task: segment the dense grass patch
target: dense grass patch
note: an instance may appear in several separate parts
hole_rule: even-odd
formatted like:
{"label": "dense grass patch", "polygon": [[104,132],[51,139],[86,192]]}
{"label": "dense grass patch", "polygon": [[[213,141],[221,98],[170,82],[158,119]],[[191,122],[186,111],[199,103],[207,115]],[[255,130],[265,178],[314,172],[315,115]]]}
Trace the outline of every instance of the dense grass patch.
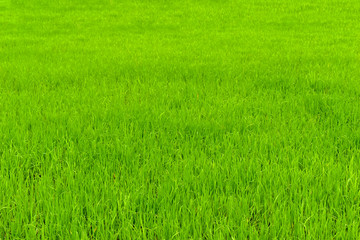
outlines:
{"label": "dense grass patch", "polygon": [[354,0],[340,1],[170,1],[88,1],[0,0],[0,239],[257,239],[305,239],[358,239],[360,224],[360,127],[360,3]]}

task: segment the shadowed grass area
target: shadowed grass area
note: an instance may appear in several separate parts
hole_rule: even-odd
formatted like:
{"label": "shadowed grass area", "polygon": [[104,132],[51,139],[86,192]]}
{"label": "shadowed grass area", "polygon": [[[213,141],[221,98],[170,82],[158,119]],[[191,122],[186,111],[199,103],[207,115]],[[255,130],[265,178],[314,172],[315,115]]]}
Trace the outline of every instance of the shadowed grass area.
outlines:
{"label": "shadowed grass area", "polygon": [[324,239],[335,238],[355,239],[359,237],[360,218],[359,184],[360,130],[360,24],[360,3],[354,0],[292,1],[146,1],[88,0],[84,1],[0,0],[0,239],[274,239]]}

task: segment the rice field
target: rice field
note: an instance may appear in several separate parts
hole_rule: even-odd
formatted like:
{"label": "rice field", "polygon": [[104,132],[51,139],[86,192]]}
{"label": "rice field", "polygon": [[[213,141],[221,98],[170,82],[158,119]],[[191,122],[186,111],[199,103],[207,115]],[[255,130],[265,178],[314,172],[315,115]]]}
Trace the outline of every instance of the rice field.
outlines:
{"label": "rice field", "polygon": [[0,239],[358,239],[360,235],[360,2],[355,0],[188,0],[182,1],[146,0],[142,1],[98,0],[0,0]]}

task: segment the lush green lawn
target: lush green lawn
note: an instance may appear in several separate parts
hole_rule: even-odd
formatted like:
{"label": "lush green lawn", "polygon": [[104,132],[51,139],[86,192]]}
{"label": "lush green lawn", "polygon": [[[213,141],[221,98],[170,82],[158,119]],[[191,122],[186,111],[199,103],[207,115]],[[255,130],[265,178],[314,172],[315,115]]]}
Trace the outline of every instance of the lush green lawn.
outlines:
{"label": "lush green lawn", "polygon": [[53,0],[0,0],[0,239],[257,239],[305,239],[355,239],[360,237],[360,3],[356,0],[295,0],[181,1]]}

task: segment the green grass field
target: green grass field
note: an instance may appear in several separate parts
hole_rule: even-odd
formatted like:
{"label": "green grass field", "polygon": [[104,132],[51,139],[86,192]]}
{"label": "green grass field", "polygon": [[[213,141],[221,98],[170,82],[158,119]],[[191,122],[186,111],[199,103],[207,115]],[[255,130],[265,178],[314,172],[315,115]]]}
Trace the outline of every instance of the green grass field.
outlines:
{"label": "green grass field", "polygon": [[162,0],[131,1],[105,0],[0,0],[0,239],[360,239],[360,2],[356,0],[207,0],[166,1]]}

